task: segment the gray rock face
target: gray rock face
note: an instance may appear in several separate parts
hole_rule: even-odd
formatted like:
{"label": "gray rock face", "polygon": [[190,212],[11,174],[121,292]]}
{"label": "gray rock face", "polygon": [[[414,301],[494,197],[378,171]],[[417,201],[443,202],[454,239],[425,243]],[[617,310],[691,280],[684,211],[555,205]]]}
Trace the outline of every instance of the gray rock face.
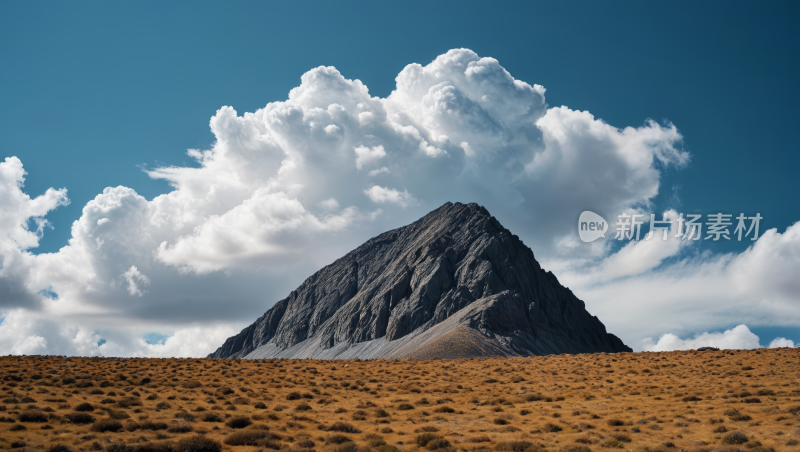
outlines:
{"label": "gray rock face", "polygon": [[474,204],[447,203],[414,223],[379,235],[313,275],[287,297],[277,303],[253,324],[229,339],[209,357],[215,358],[268,357],[398,357],[398,351],[411,352],[408,348],[426,343],[459,326],[467,326],[496,341],[508,355],[537,355],[559,353],[620,352],[632,351],[615,336],[606,332],[604,325],[586,311],[584,303],[558,282],[555,276],[540,267],[531,250],[505,228],[481,206]]}

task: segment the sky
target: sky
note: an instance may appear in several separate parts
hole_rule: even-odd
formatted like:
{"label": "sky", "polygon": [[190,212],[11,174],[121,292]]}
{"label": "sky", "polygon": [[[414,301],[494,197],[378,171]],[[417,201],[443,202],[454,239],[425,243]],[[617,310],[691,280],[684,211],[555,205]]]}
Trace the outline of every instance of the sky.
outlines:
{"label": "sky", "polygon": [[[635,350],[660,350],[719,344],[736,348],[800,344],[800,204],[796,203],[798,64],[797,2],[676,2],[669,5],[628,2],[403,2],[136,2],[2,2],[0,10],[0,230],[0,349],[11,353],[124,356],[204,356],[263,313],[315,271],[380,232],[412,222],[445,202],[479,202],[532,248],[537,259],[586,302],[587,308]],[[639,241],[604,239],[588,244],[578,241],[577,217],[588,208],[612,223],[620,213],[656,214],[671,221],[689,213],[761,216],[759,240]]]}

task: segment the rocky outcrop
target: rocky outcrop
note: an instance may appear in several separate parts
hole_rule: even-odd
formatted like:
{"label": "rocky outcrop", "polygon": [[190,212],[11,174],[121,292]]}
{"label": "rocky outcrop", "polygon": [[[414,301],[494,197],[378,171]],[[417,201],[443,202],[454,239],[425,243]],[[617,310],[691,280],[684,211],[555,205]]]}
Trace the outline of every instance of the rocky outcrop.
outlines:
{"label": "rocky outcrop", "polygon": [[[525,356],[560,353],[611,352],[632,351],[614,335],[607,333],[602,323],[586,311],[583,302],[558,282],[555,276],[540,267],[531,250],[505,228],[481,206],[474,204],[447,203],[414,223],[379,235],[313,275],[249,327],[227,341],[209,357],[220,358],[265,357],[365,358],[413,356],[413,351],[460,327],[470,328],[495,344],[491,346],[485,343],[479,348],[498,354]],[[448,337],[470,337],[476,344],[474,334],[461,331]]]}

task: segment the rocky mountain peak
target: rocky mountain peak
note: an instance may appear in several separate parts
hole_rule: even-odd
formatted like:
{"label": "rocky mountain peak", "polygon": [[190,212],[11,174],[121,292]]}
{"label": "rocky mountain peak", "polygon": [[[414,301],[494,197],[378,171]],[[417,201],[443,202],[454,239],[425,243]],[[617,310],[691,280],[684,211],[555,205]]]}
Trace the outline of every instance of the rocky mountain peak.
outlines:
{"label": "rocky mountain peak", "polygon": [[[536,354],[632,351],[615,336],[607,333],[602,323],[586,311],[584,303],[559,283],[553,274],[542,269],[529,248],[515,235],[506,229],[483,207],[476,204],[447,203],[412,224],[380,234],[313,275],[241,333],[229,339],[210,356],[219,358],[264,357],[364,358],[413,356],[416,350],[436,350],[435,344],[446,336],[451,343],[459,338],[494,355],[531,355]],[[481,355],[480,351],[472,350],[467,355]]]}

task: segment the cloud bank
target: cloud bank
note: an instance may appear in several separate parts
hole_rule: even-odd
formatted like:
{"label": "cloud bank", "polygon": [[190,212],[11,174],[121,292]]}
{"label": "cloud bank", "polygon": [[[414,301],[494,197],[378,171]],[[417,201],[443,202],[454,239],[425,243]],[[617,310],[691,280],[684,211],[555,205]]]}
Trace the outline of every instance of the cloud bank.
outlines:
{"label": "cloud bank", "polygon": [[[795,276],[800,268],[800,227],[796,224],[783,233],[768,230],[750,249],[739,255],[708,255],[679,240],[638,242],[618,249],[608,239],[592,245],[579,244],[574,229],[578,212],[589,207],[608,216],[651,206],[665,168],[682,168],[691,161],[676,125],[645,120],[639,127],[614,127],[586,112],[546,105],[544,87],[515,79],[495,59],[479,56],[468,49],[455,49],[426,65],[408,64],[396,78],[396,89],[386,98],[372,97],[361,81],[348,79],[331,66],[307,71],[286,99],[241,115],[230,107],[221,107],[209,122],[216,141],[210,149],[188,151],[196,166],[160,167],[147,172],[150,178],[166,180],[173,190],[149,201],[128,187],[108,187],[85,206],[67,245],[56,253],[32,254],[46,228],[46,213],[68,202],[66,189],[51,190],[33,199],[25,193],[22,161],[10,156],[0,163],[0,312],[0,347],[16,353],[36,353],[135,356],[197,356],[206,354],[277,301],[317,269],[376,234],[411,222],[447,201],[479,202],[534,249],[538,258],[577,293],[608,327],[632,345],[659,334],[687,332],[680,319],[693,311],[692,332],[738,323],[800,325],[796,294],[800,292]],[[155,332],[169,336],[163,344],[148,344],[141,336]]]}
{"label": "cloud bank", "polygon": [[[704,347],[715,347],[721,349],[749,349],[760,348],[759,337],[750,331],[748,327],[742,324],[721,333],[711,333],[705,332],[696,336],[692,339],[683,340],[673,334],[664,334],[655,344],[651,338],[647,338],[642,341],[642,349],[646,351],[658,351],[689,350]],[[772,340],[767,348],[794,347],[794,342],[782,337]]]}

